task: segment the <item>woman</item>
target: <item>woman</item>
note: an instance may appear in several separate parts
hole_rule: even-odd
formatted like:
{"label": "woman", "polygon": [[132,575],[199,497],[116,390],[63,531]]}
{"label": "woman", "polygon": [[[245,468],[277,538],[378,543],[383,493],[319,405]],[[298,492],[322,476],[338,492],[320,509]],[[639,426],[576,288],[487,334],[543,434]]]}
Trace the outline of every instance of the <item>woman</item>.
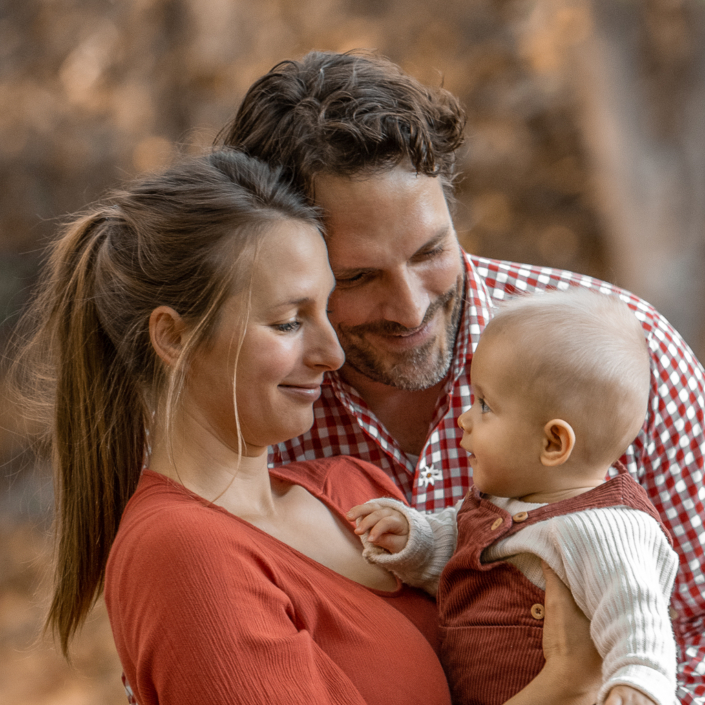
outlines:
{"label": "woman", "polygon": [[[350,458],[331,458],[267,470],[267,445],[297,436],[309,426],[325,372],[339,367],[344,359],[325,311],[334,284],[317,218],[267,166],[236,152],[218,152],[146,179],[69,225],[52,249],[47,279],[29,321],[37,333],[29,351],[50,353],[42,379],[53,380],[52,433],[58,492],[58,556],[55,593],[46,624],[59,635],[63,652],[103,588],[117,647],[132,693],[141,705],[156,703],[448,703],[450,695],[434,651],[436,637],[435,606],[425,595],[400,584],[391,574],[366,562],[344,511],[376,495],[400,496],[391,481],[376,468]],[[570,614],[571,602],[557,588],[548,592],[563,605],[546,629],[547,667],[511,704],[592,702],[584,692],[599,682],[599,672],[581,661],[592,654],[584,620]],[[144,448],[150,448],[149,469],[144,469]],[[577,644],[564,644],[578,627]]]}

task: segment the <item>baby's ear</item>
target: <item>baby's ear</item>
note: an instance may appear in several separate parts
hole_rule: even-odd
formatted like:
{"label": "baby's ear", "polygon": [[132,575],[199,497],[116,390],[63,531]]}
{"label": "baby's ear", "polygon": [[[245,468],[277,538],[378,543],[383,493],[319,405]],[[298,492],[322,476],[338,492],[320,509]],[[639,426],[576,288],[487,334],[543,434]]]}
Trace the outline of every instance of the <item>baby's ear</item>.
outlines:
{"label": "baby's ear", "polygon": [[544,466],[552,467],[564,464],[569,458],[575,446],[575,434],[570,424],[561,419],[554,419],[545,424],[543,431],[543,438],[541,455],[540,460]]}

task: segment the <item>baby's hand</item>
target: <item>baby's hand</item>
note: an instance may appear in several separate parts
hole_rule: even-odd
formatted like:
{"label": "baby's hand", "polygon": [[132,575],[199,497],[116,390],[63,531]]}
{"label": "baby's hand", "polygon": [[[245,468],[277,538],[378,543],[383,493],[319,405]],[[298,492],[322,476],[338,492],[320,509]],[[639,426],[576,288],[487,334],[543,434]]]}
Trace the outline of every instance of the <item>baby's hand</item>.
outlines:
{"label": "baby's hand", "polygon": [[610,690],[606,699],[603,705],[655,705],[654,701],[645,695],[640,691],[625,685],[617,685]]}
{"label": "baby's hand", "polygon": [[354,507],[348,511],[347,518],[352,521],[356,521],[355,533],[361,535],[369,531],[367,541],[394,554],[402,551],[408,541],[409,531],[409,525],[405,516],[395,509],[380,505],[372,501]]}

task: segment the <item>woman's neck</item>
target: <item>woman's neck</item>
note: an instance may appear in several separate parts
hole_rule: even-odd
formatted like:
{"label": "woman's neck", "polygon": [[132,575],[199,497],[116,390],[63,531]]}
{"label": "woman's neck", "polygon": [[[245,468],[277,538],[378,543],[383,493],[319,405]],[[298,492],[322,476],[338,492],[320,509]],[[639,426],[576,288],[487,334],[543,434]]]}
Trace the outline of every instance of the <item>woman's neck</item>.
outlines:
{"label": "woman's neck", "polygon": [[152,435],[152,443],[149,461],[149,468],[174,480],[200,496],[243,518],[245,514],[267,514],[272,511],[277,493],[272,489],[267,466],[267,448],[254,448],[245,446],[242,453],[195,418],[191,417],[176,421],[168,432],[158,427]]}

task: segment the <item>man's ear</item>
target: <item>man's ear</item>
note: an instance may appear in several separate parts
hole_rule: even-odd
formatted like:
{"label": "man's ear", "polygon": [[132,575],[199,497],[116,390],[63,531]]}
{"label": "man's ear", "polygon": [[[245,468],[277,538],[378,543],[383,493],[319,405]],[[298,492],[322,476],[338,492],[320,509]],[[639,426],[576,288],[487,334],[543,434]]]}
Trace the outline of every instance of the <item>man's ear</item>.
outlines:
{"label": "man's ear", "polygon": [[575,446],[575,434],[570,424],[561,419],[554,419],[545,424],[543,431],[544,432],[541,455],[540,459],[542,464],[549,467],[557,466],[565,463],[569,458]]}
{"label": "man's ear", "polygon": [[180,315],[170,307],[164,306],[159,306],[152,311],[149,321],[149,330],[151,343],[156,353],[164,363],[171,367],[175,365],[183,349],[186,326]]}

